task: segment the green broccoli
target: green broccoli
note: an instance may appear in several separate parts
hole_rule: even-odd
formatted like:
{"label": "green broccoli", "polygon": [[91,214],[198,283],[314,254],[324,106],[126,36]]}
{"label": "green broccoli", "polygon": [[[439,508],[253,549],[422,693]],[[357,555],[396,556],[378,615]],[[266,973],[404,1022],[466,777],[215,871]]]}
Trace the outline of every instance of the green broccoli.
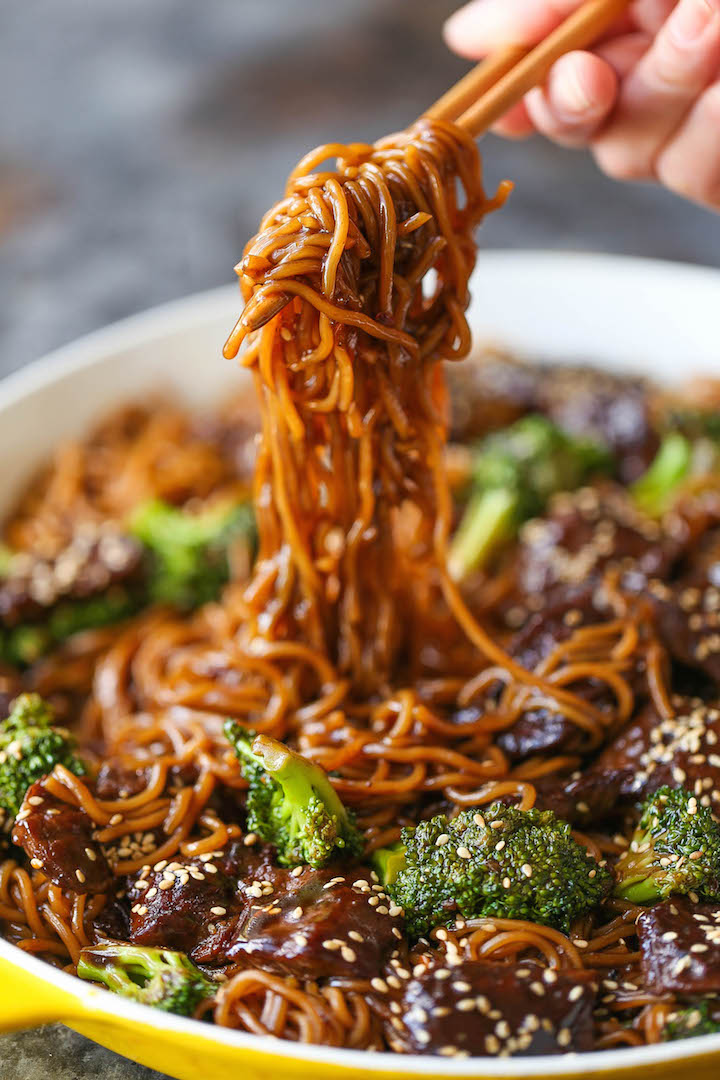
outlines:
{"label": "green broccoli", "polygon": [[10,715],[0,725],[0,806],[8,817],[15,818],[20,808],[27,789],[35,782],[52,771],[55,765],[61,764],[80,777],[86,773],[85,765],[74,753],[76,743],[70,733],[62,728],[53,726],[53,712],[38,694],[21,694],[12,704]]}
{"label": "green broccoli", "polygon": [[381,881],[386,886],[393,885],[397,879],[398,875],[407,865],[405,845],[399,842],[389,847],[377,849],[372,853],[371,862]]}
{"label": "green broccoli", "polygon": [[363,849],[363,841],[350,812],[346,810],[323,770],[276,740],[266,736],[256,736],[231,719],[225,723],[224,731],[240,762],[243,774],[249,785],[246,808],[248,829],[277,848],[279,864],[287,866],[307,864],[318,869],[339,856],[359,856]]}
{"label": "green broccoli", "polygon": [[655,457],[649,468],[632,486],[631,492],[636,504],[647,514],[654,517],[660,517],[670,507],[679,488],[690,475],[693,458],[693,446],[689,439],[678,431],[674,431],[665,436]]}
{"label": "green broccoli", "polygon": [[141,606],[137,589],[117,582],[103,592],[86,598],[63,600],[49,609],[44,621],[34,621],[0,629],[0,660],[17,667],[29,666],[73,635],[85,630],[100,628],[112,624],[130,616]]}
{"label": "green broccoli", "polygon": [[108,989],[123,996],[164,1011],[186,1016],[192,1015],[202,1001],[215,995],[218,986],[192,963],[184,953],[163,949],[116,943],[107,943],[86,948],[81,951],[77,966],[77,974],[82,979],[103,984]]}
{"label": "green broccoli", "polygon": [[229,579],[230,570],[228,554],[230,546],[241,536],[254,548],[254,520],[251,506],[248,502],[218,504],[195,514],[174,507],[160,500],[154,499],[139,506],[133,514],[130,523],[131,532],[147,547],[149,559],[149,596],[152,601],[171,605],[183,610],[191,609],[217,598],[222,587]]}
{"label": "green broccoli", "polygon": [[663,1041],[675,1041],[720,1032],[720,1017],[717,1013],[718,1001],[713,1002],[715,1009],[715,1014],[710,1013],[710,1002],[704,1000],[682,1008],[670,1014],[663,1031]]}
{"label": "green broccoli", "polygon": [[[569,824],[556,818],[552,811],[523,810],[497,803],[480,811],[467,809],[451,820],[441,815],[402,831],[406,865],[398,869],[398,852],[384,864],[392,873],[383,881],[396,903],[404,909],[408,930],[415,938],[426,934],[435,926],[452,923],[456,917],[470,918],[491,917],[527,920],[567,932],[572,921],[600,906],[611,887],[612,877],[573,839]],[[383,869],[383,858],[376,854],[375,866]]]}
{"label": "green broccoli", "polygon": [[692,792],[681,787],[675,789],[665,786],[648,797],[642,807],[641,816],[629,846],[617,862],[615,895],[636,904],[654,904],[674,893],[681,894],[695,893],[709,900],[720,900],[720,824],[714,819],[711,809],[701,806]]}
{"label": "green broccoli", "polygon": [[460,525],[452,541],[448,567],[455,578],[460,579],[472,570],[484,567],[500,545],[513,539],[524,521],[542,512],[551,496],[556,492],[575,489],[596,473],[612,471],[613,462],[610,453],[596,442],[571,436],[543,416],[531,414],[504,430],[490,435],[481,443],[475,455],[472,493]]}

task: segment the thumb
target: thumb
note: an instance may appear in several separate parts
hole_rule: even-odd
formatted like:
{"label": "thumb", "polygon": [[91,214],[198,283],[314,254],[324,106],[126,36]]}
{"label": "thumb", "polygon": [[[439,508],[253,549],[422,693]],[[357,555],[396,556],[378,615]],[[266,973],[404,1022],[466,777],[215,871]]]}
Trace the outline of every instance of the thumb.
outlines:
{"label": "thumb", "polygon": [[512,44],[531,45],[541,40],[565,19],[569,14],[580,6],[582,0],[472,0],[448,19],[444,27],[444,37],[449,47],[459,54],[472,59],[477,59],[500,47]]}

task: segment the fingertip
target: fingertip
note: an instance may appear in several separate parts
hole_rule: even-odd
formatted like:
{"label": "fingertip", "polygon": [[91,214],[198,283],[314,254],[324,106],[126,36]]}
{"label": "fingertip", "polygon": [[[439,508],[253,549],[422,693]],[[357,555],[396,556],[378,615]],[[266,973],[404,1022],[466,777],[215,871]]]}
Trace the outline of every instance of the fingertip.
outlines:
{"label": "fingertip", "polygon": [[614,104],[618,93],[618,79],[612,65],[592,53],[576,51],[563,56],[554,66],[549,77],[546,91],[548,103],[559,119],[574,124],[579,123],[583,124],[604,119]]}
{"label": "fingertip", "polygon": [[483,44],[479,39],[477,32],[477,25],[479,10],[479,0],[471,0],[471,2],[455,11],[445,22],[442,29],[443,38],[447,46],[453,51],[462,56],[472,59],[479,59],[483,54]]}
{"label": "fingertip", "polygon": [[601,128],[615,104],[618,90],[618,79],[611,66],[593,54],[578,52],[569,54],[556,63],[544,88],[536,88],[525,97],[529,118],[540,132],[555,141],[567,146],[580,146],[586,144]]}

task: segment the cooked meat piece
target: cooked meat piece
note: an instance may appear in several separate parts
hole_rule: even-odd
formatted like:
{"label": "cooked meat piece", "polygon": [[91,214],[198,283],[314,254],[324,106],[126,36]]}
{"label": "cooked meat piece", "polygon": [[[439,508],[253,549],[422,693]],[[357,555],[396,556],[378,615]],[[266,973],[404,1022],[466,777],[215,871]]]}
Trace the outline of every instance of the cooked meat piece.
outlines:
{"label": "cooked meat piece", "polygon": [[617,457],[619,478],[626,484],[638,478],[650,464],[658,448],[658,439],[653,427],[647,386],[642,379],[615,376],[593,368],[558,365],[528,365],[499,354],[488,353],[479,358],[477,363],[460,365],[452,369],[449,380],[451,399],[451,439],[465,442],[507,425],[530,412],[541,412],[570,434],[591,438],[608,447]]}
{"label": "cooked meat piece", "polygon": [[695,904],[683,898],[678,897],[669,899],[642,913],[637,923],[642,961],[642,968],[648,990],[655,993],[675,993],[685,995],[694,995],[720,991],[720,906],[709,904]]}
{"label": "cooked meat piece", "polygon": [[252,897],[238,917],[218,927],[216,933],[193,952],[193,960],[202,963],[224,963],[228,960],[302,978],[353,977],[366,978],[378,975],[393,952],[399,948],[402,936],[403,920],[401,912],[379,886],[373,884],[368,869],[354,868],[339,874],[333,869],[315,871],[308,869],[295,877],[290,871],[275,890]]}
{"label": "cooked meat piece", "polygon": [[87,530],[74,537],[71,543],[52,560],[47,560],[24,553],[14,556],[9,575],[0,582],[0,623],[9,627],[40,617],[52,606],[62,600],[81,600],[105,591],[114,585],[131,583],[139,579],[142,573],[143,547],[138,541],[110,527],[103,527],[96,530]]}
{"label": "cooked meat piece", "polygon": [[102,764],[100,768],[95,782],[94,791],[96,797],[102,800],[113,800],[135,796],[146,788],[149,769],[129,763],[123,763],[119,758],[112,758]]}
{"label": "cooked meat piece", "polygon": [[640,379],[615,376],[603,371],[586,367],[563,367],[558,365],[540,371],[538,382],[538,407],[560,427],[574,435],[594,439],[608,447],[617,456],[619,479],[625,484],[633,482],[645,471],[652,461],[658,447],[658,439],[653,427],[646,384]]}
{"label": "cooked meat piece", "polygon": [[549,775],[533,781],[537,795],[535,804],[538,808],[552,810],[556,816],[573,824],[585,826],[612,817],[617,810],[623,788],[627,785],[633,774],[630,770],[617,772],[612,774],[589,770],[581,773],[574,773],[568,777]]}
{"label": "cooked meat piece", "polygon": [[676,711],[675,718],[663,720],[650,704],[608,745],[588,768],[567,778],[548,776],[536,782],[538,805],[553,810],[558,816],[577,824],[585,825],[603,819],[630,802],[636,802],[665,785],[676,787],[681,784],[692,790],[702,803],[720,809],[720,706],[708,704],[699,699],[676,697],[672,698]]}
{"label": "cooked meat piece", "polygon": [[97,943],[105,940],[114,941],[129,941],[129,925],[130,921],[129,908],[126,897],[121,899],[115,898],[108,901],[100,913],[92,920],[92,924],[88,929],[93,941]]}
{"label": "cooked meat piece", "polygon": [[539,369],[499,354],[485,353],[477,362],[451,366],[448,376],[451,408],[450,440],[465,443],[480,438],[491,431],[507,426],[537,408]]}
{"label": "cooked meat piece", "polygon": [[242,883],[259,878],[265,879],[273,872],[269,848],[248,848],[241,842],[232,842],[226,849],[191,858],[177,857],[171,860],[162,860],[142,870],[128,881],[127,895],[130,905],[130,939],[135,943],[164,947],[189,952],[208,934],[207,927],[225,916],[235,914],[243,904]]}
{"label": "cooked meat piece", "polygon": [[714,583],[715,579],[720,580],[720,563],[714,563],[706,570],[697,570],[674,585],[667,585],[657,579],[650,582],[648,593],[657,615],[658,629],[662,640],[673,658],[686,665],[699,669],[716,683],[720,683],[720,585]]}
{"label": "cooked meat piece", "polygon": [[[511,641],[507,651],[524,667],[533,671],[549,657],[559,644],[566,641],[581,627],[607,621],[611,614],[607,609],[599,610],[598,600],[593,589],[560,587],[556,590],[551,602],[543,611],[531,617],[524,628]],[[582,730],[566,717],[543,706],[527,710],[512,727],[498,734],[495,741],[513,761],[539,753],[558,751],[575,752],[582,749],[585,740]],[[567,687],[598,707],[609,709],[608,721],[615,701],[614,696],[603,683],[588,679]]]}
{"label": "cooked meat piece", "polygon": [[547,515],[529,522],[522,528],[518,556],[518,586],[522,595],[530,600],[529,607],[558,585],[581,586],[598,579],[606,569],[616,568],[633,573],[637,584],[648,578],[665,576],[680,553],[682,540],[665,534],[658,523],[640,514],[622,489],[607,487],[602,489],[584,488],[572,493],[563,493],[553,498]]}
{"label": "cooked meat piece", "polygon": [[703,804],[720,807],[720,708],[697,699],[674,697],[675,717],[667,720],[661,719],[651,704],[602,753],[586,773],[586,777],[622,778],[619,788],[620,797],[638,799],[655,791],[664,785],[683,785],[695,793]]}
{"label": "cooked meat piece", "polygon": [[398,1052],[440,1055],[450,1057],[496,1056],[500,1057],[585,1051],[593,1049],[593,1009],[597,991],[596,977],[588,971],[558,972],[542,968],[533,962],[500,965],[469,960],[448,968],[434,960],[423,974],[407,979],[397,991],[381,981],[377,983],[373,1003],[385,1020],[387,1037],[392,1049]]}
{"label": "cooked meat piece", "polygon": [[90,817],[80,808],[63,801],[48,792],[42,781],[38,781],[29,788],[16,819],[12,835],[13,842],[24,850],[33,867],[41,870],[52,883],[62,888],[81,893],[104,893],[111,888],[113,875],[102,847],[94,838],[95,825]]}

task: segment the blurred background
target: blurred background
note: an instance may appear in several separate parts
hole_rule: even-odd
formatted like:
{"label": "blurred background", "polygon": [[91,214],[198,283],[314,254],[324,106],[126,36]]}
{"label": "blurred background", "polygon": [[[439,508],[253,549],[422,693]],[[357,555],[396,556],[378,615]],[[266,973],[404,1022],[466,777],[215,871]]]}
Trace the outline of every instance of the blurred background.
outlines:
{"label": "blurred background", "polygon": [[[235,280],[231,269],[264,210],[274,201],[292,164],[312,145],[328,140],[371,140],[411,121],[468,67],[445,51],[439,31],[455,0],[137,0],[0,0],[0,375],[13,370],[82,333],[165,300]],[[485,225],[481,244],[490,248],[545,247],[625,252],[720,265],[720,219],[651,187],[617,185],[599,175],[588,156],[559,150],[539,141],[510,145],[489,137],[484,146],[489,186],[508,175],[518,183],[508,209]],[[2,1080],[71,1080],[100,1075],[106,1080],[149,1080],[151,1073],[117,1058],[61,1028],[0,1040]]]}
{"label": "blurred background", "polygon": [[[0,344],[0,373],[4,373],[93,328],[165,300],[234,280],[232,268],[263,212],[278,195],[290,166],[312,145],[331,139],[372,139],[408,123],[468,66],[447,53],[439,35],[443,20],[456,5],[454,0],[129,0],[0,0]],[[720,220],[657,189],[616,185],[600,176],[588,156],[556,149],[540,141],[510,145],[491,138],[484,144],[489,184],[509,175],[518,182],[509,208],[484,226],[482,244],[489,247],[563,247],[627,252],[719,264]]]}

